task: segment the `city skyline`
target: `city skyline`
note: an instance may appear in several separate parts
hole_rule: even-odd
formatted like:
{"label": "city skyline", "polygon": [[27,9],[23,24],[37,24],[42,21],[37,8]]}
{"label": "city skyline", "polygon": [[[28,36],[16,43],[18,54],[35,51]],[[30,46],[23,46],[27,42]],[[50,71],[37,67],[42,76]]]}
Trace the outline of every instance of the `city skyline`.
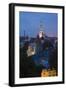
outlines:
{"label": "city skyline", "polygon": [[40,30],[41,25],[42,23],[43,30],[41,31],[44,31],[47,36],[53,37],[57,37],[57,33],[58,29],[57,31],[58,27],[57,25],[58,21],[58,18],[56,13],[45,13],[31,12],[20,12],[19,15],[19,25],[20,33],[19,31],[20,35],[20,36],[24,36],[24,34],[27,36],[32,37],[36,37]]}

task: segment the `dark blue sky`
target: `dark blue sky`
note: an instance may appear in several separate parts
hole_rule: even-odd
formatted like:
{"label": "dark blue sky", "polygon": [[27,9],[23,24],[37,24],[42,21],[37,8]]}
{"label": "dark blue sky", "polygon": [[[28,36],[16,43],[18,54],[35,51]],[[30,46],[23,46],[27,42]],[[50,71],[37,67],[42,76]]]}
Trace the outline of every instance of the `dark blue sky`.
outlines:
{"label": "dark blue sky", "polygon": [[40,30],[40,26],[41,22],[44,28],[44,30],[43,30],[46,34],[47,35],[53,37],[51,36],[56,37],[57,36],[58,26],[57,27],[58,22],[57,19],[58,21],[57,13],[45,13],[31,12],[20,12],[19,15],[19,26],[20,32],[20,36],[24,36],[24,30],[25,32],[26,37],[28,35],[30,37],[35,37],[38,33]]}

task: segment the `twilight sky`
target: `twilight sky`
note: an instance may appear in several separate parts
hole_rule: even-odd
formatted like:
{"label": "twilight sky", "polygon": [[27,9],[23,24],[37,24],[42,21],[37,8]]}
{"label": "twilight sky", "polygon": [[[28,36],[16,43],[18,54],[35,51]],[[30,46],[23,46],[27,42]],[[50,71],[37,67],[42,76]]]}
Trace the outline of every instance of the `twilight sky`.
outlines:
{"label": "twilight sky", "polygon": [[40,24],[44,25],[43,26],[43,30],[46,34],[48,36],[52,37],[56,37],[57,36],[58,26],[58,18],[57,13],[45,13],[39,12],[41,13],[37,12],[20,12],[19,15],[19,28],[20,32],[19,30],[20,36],[24,36],[24,31],[26,36],[28,35],[30,37],[37,37],[35,36],[39,33],[40,29]]}

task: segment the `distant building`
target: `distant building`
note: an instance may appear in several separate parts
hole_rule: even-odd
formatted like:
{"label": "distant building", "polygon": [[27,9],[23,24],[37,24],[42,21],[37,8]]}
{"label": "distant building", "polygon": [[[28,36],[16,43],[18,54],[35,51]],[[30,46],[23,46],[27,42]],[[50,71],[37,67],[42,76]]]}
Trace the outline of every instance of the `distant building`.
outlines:
{"label": "distant building", "polygon": [[27,52],[27,56],[31,56],[35,54],[35,46],[33,49],[33,47],[29,45],[28,48]]}
{"label": "distant building", "polygon": [[39,34],[39,38],[45,37],[45,33],[42,31],[40,31]]}

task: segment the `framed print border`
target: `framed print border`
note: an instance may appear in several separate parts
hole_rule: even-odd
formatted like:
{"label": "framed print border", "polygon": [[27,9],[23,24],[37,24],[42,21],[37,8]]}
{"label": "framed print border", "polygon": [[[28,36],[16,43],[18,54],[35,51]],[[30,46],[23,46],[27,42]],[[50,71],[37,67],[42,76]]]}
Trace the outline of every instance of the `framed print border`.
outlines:
{"label": "framed print border", "polygon": [[[64,82],[64,6],[59,6],[49,5],[45,5],[31,4],[22,4],[16,3],[12,3],[10,4],[9,5],[9,86],[13,86],[11,87],[16,86],[27,86],[31,85],[29,86],[36,85],[41,85],[56,84],[63,84]],[[16,77],[15,79],[15,18],[16,20],[15,15],[15,7],[30,7],[28,8],[32,7],[35,8],[33,7],[38,8],[46,8],[61,9],[62,11],[62,31],[63,29],[62,34],[62,81],[58,81],[56,82],[57,81],[53,82],[55,81],[49,82],[41,82],[35,83],[37,82],[33,83],[23,83],[25,84],[19,83],[21,84],[17,83],[16,85],[15,81]]]}

